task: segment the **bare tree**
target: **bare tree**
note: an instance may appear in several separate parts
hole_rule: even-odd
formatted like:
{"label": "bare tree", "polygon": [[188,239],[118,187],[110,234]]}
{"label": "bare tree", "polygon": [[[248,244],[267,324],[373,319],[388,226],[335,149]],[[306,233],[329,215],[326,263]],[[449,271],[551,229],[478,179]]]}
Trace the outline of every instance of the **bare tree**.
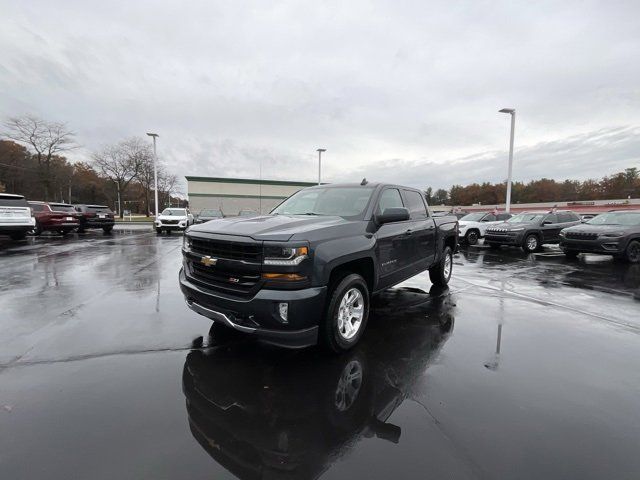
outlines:
{"label": "bare tree", "polygon": [[159,203],[161,206],[170,203],[171,197],[173,193],[180,193],[176,191],[178,182],[178,178],[175,174],[171,174],[165,171],[164,168],[159,168],[158,175],[158,183]]}
{"label": "bare tree", "polygon": [[100,152],[94,154],[93,159],[95,164],[101,173],[108,178],[114,183],[117,190],[118,202],[118,211],[121,219],[123,216],[121,205],[121,198],[127,188],[133,180],[138,178],[141,173],[143,166],[149,159],[152,155],[150,148],[142,139],[136,138],[132,138],[113,145],[107,146]]}
{"label": "bare tree", "polygon": [[34,116],[29,115],[21,117],[11,117],[5,123],[5,129],[4,136],[33,150],[40,169],[40,176],[44,191],[44,200],[49,200],[51,181],[51,166],[53,159],[62,152],[75,148],[74,133],[68,129],[65,123],[53,122],[46,121]]}

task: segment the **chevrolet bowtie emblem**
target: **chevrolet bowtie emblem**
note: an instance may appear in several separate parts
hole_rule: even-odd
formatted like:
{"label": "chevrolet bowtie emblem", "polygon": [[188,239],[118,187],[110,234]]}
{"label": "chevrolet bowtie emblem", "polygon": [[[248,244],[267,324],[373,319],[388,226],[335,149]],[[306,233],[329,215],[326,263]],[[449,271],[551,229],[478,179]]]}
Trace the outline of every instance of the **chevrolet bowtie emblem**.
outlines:
{"label": "chevrolet bowtie emblem", "polygon": [[211,256],[203,256],[200,261],[200,263],[206,266],[215,266],[217,263],[218,259],[210,257]]}

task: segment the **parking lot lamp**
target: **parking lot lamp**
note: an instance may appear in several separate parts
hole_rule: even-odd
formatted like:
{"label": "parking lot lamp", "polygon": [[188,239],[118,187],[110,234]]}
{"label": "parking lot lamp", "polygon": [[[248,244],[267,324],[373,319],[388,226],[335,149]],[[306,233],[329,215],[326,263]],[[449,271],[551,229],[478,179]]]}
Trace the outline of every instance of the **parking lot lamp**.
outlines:
{"label": "parking lot lamp", "polygon": [[507,214],[510,212],[511,195],[512,175],[513,152],[514,146],[515,115],[515,109],[509,108],[504,108],[498,111],[501,113],[506,113],[511,115],[510,143],[509,155],[508,172],[507,186],[506,197],[506,206],[505,210]]}
{"label": "parking lot lamp", "polygon": [[155,133],[146,133],[153,138],[153,151],[154,173],[154,191],[155,213],[155,218],[159,217],[158,216],[158,193],[157,170],[157,163],[156,142],[156,138],[160,136]]}
{"label": "parking lot lamp", "polygon": [[326,149],[320,148],[317,149],[318,155],[318,185],[322,184],[321,183],[321,156],[323,152],[326,152]]}

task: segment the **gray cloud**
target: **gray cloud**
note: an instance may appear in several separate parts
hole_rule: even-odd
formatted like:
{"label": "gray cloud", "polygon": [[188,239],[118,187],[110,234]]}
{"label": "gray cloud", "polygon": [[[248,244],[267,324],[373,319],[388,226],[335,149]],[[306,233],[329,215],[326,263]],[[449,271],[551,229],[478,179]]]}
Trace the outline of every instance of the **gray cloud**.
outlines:
{"label": "gray cloud", "polygon": [[180,175],[196,174],[256,176],[262,162],[264,177],[314,180],[316,173],[315,147],[324,146],[327,179],[337,180],[371,171],[402,182],[436,185],[502,179],[509,119],[496,110],[509,105],[518,108],[516,170],[517,178],[599,176],[623,167],[637,151],[640,119],[639,2],[431,2],[415,1],[341,2],[256,1],[179,3],[162,1],[104,2],[26,0],[19,2],[2,1],[0,25],[0,116],[34,113],[51,120],[67,120],[85,148],[75,154],[81,157],[103,144],[154,130],[160,134],[159,152],[168,168]]}

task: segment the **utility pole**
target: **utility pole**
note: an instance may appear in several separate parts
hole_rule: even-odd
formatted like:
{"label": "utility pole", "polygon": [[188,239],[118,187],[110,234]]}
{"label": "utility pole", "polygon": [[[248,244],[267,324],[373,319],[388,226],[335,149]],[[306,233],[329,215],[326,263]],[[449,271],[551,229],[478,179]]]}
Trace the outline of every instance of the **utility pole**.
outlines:
{"label": "utility pole", "polygon": [[154,192],[155,214],[155,218],[157,218],[159,213],[158,206],[158,192],[157,169],[157,162],[156,143],[156,139],[160,136],[155,133],[146,133],[153,138],[153,143],[154,165]]}
{"label": "utility pole", "polygon": [[504,108],[498,111],[501,113],[506,113],[511,115],[510,143],[509,155],[508,172],[507,186],[506,197],[506,206],[505,210],[507,214],[510,212],[511,197],[512,177],[513,152],[514,146],[515,115],[516,114],[515,109],[509,108]]}

